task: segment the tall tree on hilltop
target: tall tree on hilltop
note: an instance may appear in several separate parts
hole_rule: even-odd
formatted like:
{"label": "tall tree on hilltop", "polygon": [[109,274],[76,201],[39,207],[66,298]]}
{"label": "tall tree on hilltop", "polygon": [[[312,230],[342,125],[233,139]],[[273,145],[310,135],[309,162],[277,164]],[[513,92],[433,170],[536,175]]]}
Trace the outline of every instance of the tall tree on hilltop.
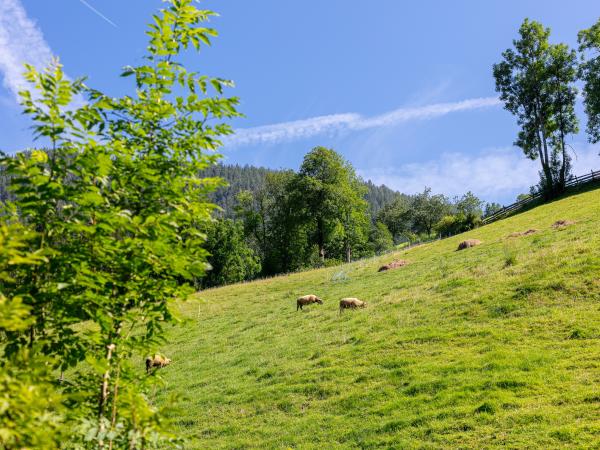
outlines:
{"label": "tall tree on hilltop", "polygon": [[313,241],[318,246],[319,256],[324,261],[328,245],[332,242],[340,230],[343,236],[346,253],[346,258],[351,257],[351,247],[362,233],[361,215],[367,217],[367,204],[364,198],[365,192],[352,166],[333,150],[323,147],[316,147],[305,156],[298,175],[298,200],[303,206],[305,220],[313,226]]}
{"label": "tall tree on hilltop", "polygon": [[583,100],[586,113],[588,117],[587,130],[590,142],[595,143],[600,142],[600,18],[593,26],[588,29],[580,31],[578,35],[579,49],[582,54],[585,58],[586,51],[590,53],[590,57],[581,64],[579,73],[580,77],[584,82],[583,93]]}
{"label": "tall tree on hilltop", "polygon": [[519,29],[520,38],[513,41],[514,49],[508,49],[502,53],[503,60],[492,67],[497,89],[505,108],[517,117],[517,123],[521,127],[515,144],[522,149],[527,157],[534,160],[539,158],[542,166],[541,177],[541,186],[547,197],[552,197],[563,191],[570,167],[570,160],[566,147],[565,139],[570,134],[576,133],[578,129],[578,122],[574,112],[574,107],[577,91],[573,84],[577,76],[577,66],[576,53],[563,44],[551,45],[548,40],[551,31],[537,22],[526,19]]}

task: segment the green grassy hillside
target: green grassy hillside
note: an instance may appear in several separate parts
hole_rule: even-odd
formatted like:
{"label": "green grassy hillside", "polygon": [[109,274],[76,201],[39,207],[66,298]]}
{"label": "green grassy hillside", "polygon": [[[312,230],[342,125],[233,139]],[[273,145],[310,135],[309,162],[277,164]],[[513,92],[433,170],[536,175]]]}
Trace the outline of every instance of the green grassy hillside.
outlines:
{"label": "green grassy hillside", "polygon": [[[185,324],[170,331],[167,345],[161,350],[176,362],[156,374],[166,379],[154,402],[164,405],[173,394],[179,395],[181,408],[173,417],[175,430],[194,439],[195,448],[466,448],[600,448],[600,190],[592,190],[566,198],[459,236],[357,263],[206,291],[180,305]],[[346,295],[368,300],[368,308],[338,315],[338,300]],[[311,292],[321,296],[325,302],[296,313],[295,298]],[[409,260],[407,267],[377,274],[378,266],[395,258]],[[478,238],[483,245],[462,251],[455,251],[460,240]],[[552,224],[561,218],[576,222],[561,229],[553,229]],[[513,239],[506,236],[532,228],[538,233]]]}

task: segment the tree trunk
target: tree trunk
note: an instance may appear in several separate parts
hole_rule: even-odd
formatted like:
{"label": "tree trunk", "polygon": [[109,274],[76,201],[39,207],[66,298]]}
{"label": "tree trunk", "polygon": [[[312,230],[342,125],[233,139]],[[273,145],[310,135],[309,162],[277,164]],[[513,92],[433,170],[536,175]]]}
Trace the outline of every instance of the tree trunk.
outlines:
{"label": "tree trunk", "polygon": [[566,152],[565,143],[564,132],[561,128],[561,136],[562,158],[562,164],[560,172],[560,177],[558,189],[560,194],[564,191],[566,182],[566,174],[567,160],[568,156]]}
{"label": "tree trunk", "polygon": [[550,166],[548,152],[546,136],[545,132],[542,127],[541,131],[542,137],[542,143],[544,156],[544,160],[542,163],[543,169],[546,179],[547,188],[546,197],[551,198],[555,195],[555,189],[556,191],[555,183]]}
{"label": "tree trunk", "polygon": [[322,263],[326,262],[325,261],[324,238],[324,226],[323,221],[321,217],[319,217],[317,221],[317,229],[318,243],[319,253]]}
{"label": "tree trunk", "polygon": [[[118,393],[120,374],[120,366],[118,366],[113,391],[111,421],[111,430],[114,430],[116,424],[117,412],[117,403]],[[110,438],[109,445],[109,450],[112,450],[114,441]]]}
{"label": "tree trunk", "polygon": [[544,196],[548,199],[553,196],[554,188],[554,182],[549,163],[549,159],[546,135],[544,127],[544,118],[541,113],[539,104],[534,107],[537,123],[537,136],[539,143],[538,153],[539,154],[543,172],[545,177]]}
{"label": "tree trunk", "polygon": [[[98,413],[98,435],[104,434],[106,430],[104,418],[105,409],[107,401],[108,395],[110,374],[110,366],[113,352],[116,347],[114,343],[112,343],[107,346],[107,355],[106,359],[109,365],[109,368],[103,373],[100,395]],[[101,438],[98,443],[98,448],[103,449],[104,447],[104,442]]]}

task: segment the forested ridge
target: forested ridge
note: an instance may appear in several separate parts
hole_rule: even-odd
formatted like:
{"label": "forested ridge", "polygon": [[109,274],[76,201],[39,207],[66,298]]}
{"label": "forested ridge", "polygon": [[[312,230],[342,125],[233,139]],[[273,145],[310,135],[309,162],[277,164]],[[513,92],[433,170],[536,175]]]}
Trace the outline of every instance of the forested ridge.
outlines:
{"label": "forested ridge", "polygon": [[[300,170],[283,169],[277,170],[261,167],[219,164],[207,165],[197,176],[210,181],[211,188],[201,191],[198,200],[212,202],[218,207],[212,212],[212,219],[199,227],[207,236],[206,246],[210,267],[205,276],[196,280],[196,287],[212,287],[307,268],[337,264],[390,251],[395,245],[455,234],[478,226],[484,210],[482,201],[468,191],[464,196],[451,199],[441,194],[433,194],[427,186],[420,194],[407,195],[360,178],[350,163],[332,148],[316,147],[307,153]],[[0,195],[3,201],[14,201],[14,195],[8,187],[13,182],[4,168],[0,166]],[[43,151],[51,160],[52,150],[25,150],[9,158],[17,163],[21,157],[31,158],[32,152]],[[486,214],[501,206],[489,203],[485,208]]]}
{"label": "forested ridge", "polygon": [[[257,192],[264,187],[267,174],[279,171],[278,170],[249,165],[229,164],[218,164],[209,167],[202,172],[201,176],[212,177],[219,177],[226,181],[226,186],[219,187],[209,195],[210,199],[216,203],[223,210],[222,214],[226,217],[233,217],[236,203],[236,196],[242,191]],[[384,185],[376,185],[370,179],[363,182],[367,188],[365,199],[368,203],[371,217],[376,217],[381,209],[398,198],[408,199],[409,196],[394,190]]]}

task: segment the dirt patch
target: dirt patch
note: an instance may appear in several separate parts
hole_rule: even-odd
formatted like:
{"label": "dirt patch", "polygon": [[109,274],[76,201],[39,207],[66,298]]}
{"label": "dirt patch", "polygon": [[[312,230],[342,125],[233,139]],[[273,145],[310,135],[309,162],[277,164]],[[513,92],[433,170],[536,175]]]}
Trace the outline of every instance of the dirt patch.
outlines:
{"label": "dirt patch", "polygon": [[575,224],[575,222],[574,221],[566,220],[557,220],[552,226],[553,228],[558,229],[563,228],[567,226]]}
{"label": "dirt patch", "polygon": [[398,268],[402,267],[408,264],[408,261],[404,260],[395,260],[391,262],[382,266],[378,269],[378,272],[381,272]]}
{"label": "dirt patch", "polygon": [[457,250],[461,250],[476,246],[481,244],[482,243],[480,240],[474,239],[469,239],[460,243]]}
{"label": "dirt patch", "polygon": [[539,230],[533,229],[529,229],[529,230],[522,232],[515,232],[508,235],[509,239],[510,238],[518,237],[527,236],[535,233]]}

